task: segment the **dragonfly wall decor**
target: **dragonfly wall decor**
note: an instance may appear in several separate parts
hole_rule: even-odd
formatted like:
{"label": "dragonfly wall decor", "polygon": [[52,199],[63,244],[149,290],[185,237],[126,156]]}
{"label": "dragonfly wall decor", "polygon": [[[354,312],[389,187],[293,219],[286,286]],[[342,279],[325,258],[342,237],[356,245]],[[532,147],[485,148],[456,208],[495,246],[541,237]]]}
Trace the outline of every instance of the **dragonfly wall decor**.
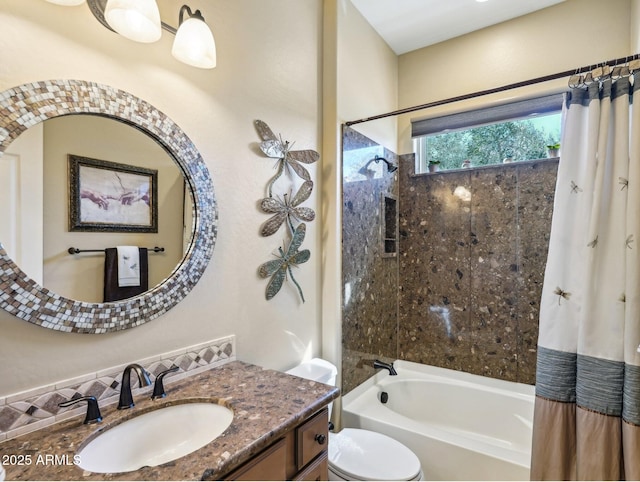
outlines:
{"label": "dragonfly wall decor", "polygon": [[284,194],[284,199],[280,199],[273,197],[269,197],[262,200],[261,207],[263,211],[274,215],[264,223],[261,232],[261,236],[270,236],[276,232],[286,220],[292,234],[295,229],[293,223],[294,220],[299,222],[304,221],[313,221],[315,218],[315,213],[311,208],[301,207],[299,205],[308,199],[311,193],[313,186],[312,181],[305,181],[296,194],[292,197]]}
{"label": "dragonfly wall decor", "polygon": [[290,243],[286,251],[282,247],[278,247],[279,255],[275,260],[268,261],[260,266],[258,271],[260,276],[264,278],[271,277],[266,289],[266,299],[270,300],[279,292],[288,275],[291,280],[297,288],[303,302],[305,301],[303,292],[300,286],[293,276],[292,268],[309,260],[311,252],[307,249],[298,251],[304,239],[306,232],[306,226],[303,222],[296,227]]}
{"label": "dragonfly wall decor", "polygon": [[260,120],[255,120],[255,127],[261,139],[260,148],[264,154],[271,158],[277,159],[277,170],[276,174],[270,181],[268,185],[268,195],[272,198],[272,189],[275,182],[283,173],[286,170],[292,171],[305,181],[311,181],[310,175],[307,169],[299,163],[311,164],[317,161],[320,157],[318,152],[309,149],[303,150],[292,150],[293,144],[288,141],[283,141],[281,136],[276,136],[267,124]]}
{"label": "dragonfly wall decor", "polygon": [[[273,215],[262,226],[260,233],[264,237],[274,235],[284,223],[288,227],[286,231],[290,239],[288,246],[285,238],[284,247],[279,247],[275,259],[262,264],[257,271],[261,278],[271,277],[266,289],[266,299],[271,300],[281,289],[287,278],[295,285],[302,301],[306,301],[301,287],[294,277],[292,269],[309,260],[311,252],[307,249],[300,250],[306,234],[306,222],[314,221],[315,217],[314,210],[300,205],[310,198],[314,185],[310,174],[305,166],[315,163],[320,157],[317,151],[311,149],[293,150],[294,142],[284,141],[281,136],[276,136],[271,129],[264,121],[255,120],[254,124],[261,141],[259,145],[262,152],[270,158],[277,159],[276,173],[267,184],[268,197],[261,200],[260,205],[263,212]],[[285,172],[295,181],[296,176],[303,181],[296,193],[292,195],[293,185],[289,190],[289,194],[274,196],[273,190],[276,182]]]}

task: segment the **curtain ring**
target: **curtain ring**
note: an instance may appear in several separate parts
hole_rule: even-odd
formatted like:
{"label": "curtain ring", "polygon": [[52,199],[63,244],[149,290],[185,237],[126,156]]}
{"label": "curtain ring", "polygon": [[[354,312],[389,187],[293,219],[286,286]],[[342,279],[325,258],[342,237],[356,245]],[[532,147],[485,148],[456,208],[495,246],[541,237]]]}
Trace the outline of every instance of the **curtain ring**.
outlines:
{"label": "curtain ring", "polygon": [[571,75],[568,81],[568,87],[572,89],[577,89],[581,82],[581,76],[579,75]]}
{"label": "curtain ring", "polygon": [[611,79],[614,81],[619,79],[623,77],[622,72],[622,67],[618,65],[615,65],[612,70],[611,73]]}

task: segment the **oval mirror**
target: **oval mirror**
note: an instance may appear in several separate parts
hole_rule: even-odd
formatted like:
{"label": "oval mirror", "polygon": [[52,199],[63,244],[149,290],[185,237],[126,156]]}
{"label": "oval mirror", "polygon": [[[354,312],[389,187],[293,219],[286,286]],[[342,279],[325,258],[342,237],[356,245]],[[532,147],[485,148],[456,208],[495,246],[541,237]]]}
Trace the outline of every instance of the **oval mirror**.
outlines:
{"label": "oval mirror", "polygon": [[[2,191],[5,197],[13,196],[21,206],[42,203],[40,216],[44,223],[12,229],[19,234],[0,239],[0,307],[20,318],[44,327],[67,332],[102,333],[124,329],[142,324],[163,314],[184,298],[201,276],[211,257],[217,234],[217,210],[211,177],[200,155],[191,141],[168,117],[144,101],[128,93],[100,84],[75,80],[51,80],[22,85],[0,93],[0,173],[12,180],[15,192]],[[72,160],[79,158],[111,167],[123,165],[156,172],[157,192],[157,232],[127,232],[108,232],[92,229],[73,229],[67,216],[72,217],[69,178]],[[132,298],[110,303],[101,303],[105,246],[128,245],[165,248],[165,252],[149,253],[149,290]],[[32,159],[33,145],[39,146],[43,163],[40,175],[35,175],[32,166],[20,166],[20,159]],[[107,200],[114,209],[132,206],[124,192]],[[11,210],[4,210],[3,225],[14,226],[17,218],[34,217],[28,212],[18,216]],[[15,181],[26,177],[46,188],[41,191]],[[122,190],[123,175],[116,169],[114,177],[118,190]],[[73,255],[68,252],[71,246],[84,252]],[[149,196],[137,198],[150,205]],[[21,168],[31,176],[20,175]],[[29,255],[41,252],[41,257]],[[142,201],[139,205],[150,210]]]}
{"label": "oval mirror", "polygon": [[[94,303],[103,302],[105,279],[105,248],[125,245],[148,247],[145,275],[146,286],[152,288],[166,279],[181,261],[191,238],[191,197],[181,171],[173,158],[152,138],[141,131],[121,122],[98,115],[76,114],[49,119],[25,131],[9,146],[0,160],[0,203],[4,208],[0,213],[0,239],[7,253],[29,277],[46,288],[67,298]],[[79,165],[90,174],[100,174],[100,195],[85,187],[83,192],[94,194],[78,200],[86,218],[105,219],[104,225],[90,226],[79,229],[69,225],[69,208],[74,202],[72,194],[79,191],[69,189],[69,181],[80,181],[69,171]],[[154,172],[156,203],[126,185],[128,176],[133,182],[139,179],[136,172],[148,170]],[[144,220],[150,218],[151,207],[155,212],[156,229],[133,230],[128,226],[113,225],[108,221],[126,220],[141,214]],[[109,169],[113,165],[121,165],[134,173]],[[145,174],[141,179],[146,182],[148,178]],[[141,292],[148,291],[143,288],[135,289]],[[126,292],[119,299],[129,297]],[[112,293],[112,300],[120,293]]]}

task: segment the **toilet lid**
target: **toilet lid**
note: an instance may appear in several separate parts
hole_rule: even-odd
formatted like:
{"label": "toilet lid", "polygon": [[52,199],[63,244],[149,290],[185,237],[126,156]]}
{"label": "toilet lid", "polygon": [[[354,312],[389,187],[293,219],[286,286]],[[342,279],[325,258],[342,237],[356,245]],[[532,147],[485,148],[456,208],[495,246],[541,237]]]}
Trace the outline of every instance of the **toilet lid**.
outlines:
{"label": "toilet lid", "polygon": [[345,428],[340,433],[329,433],[329,466],[348,480],[413,480],[419,473],[421,468],[419,459],[411,450],[391,437],[370,430]]}

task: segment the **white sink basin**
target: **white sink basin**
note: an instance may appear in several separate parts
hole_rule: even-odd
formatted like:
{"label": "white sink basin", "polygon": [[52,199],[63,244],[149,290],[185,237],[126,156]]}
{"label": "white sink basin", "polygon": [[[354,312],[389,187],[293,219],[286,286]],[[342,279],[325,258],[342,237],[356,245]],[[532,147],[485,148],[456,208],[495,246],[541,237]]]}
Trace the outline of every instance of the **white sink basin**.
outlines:
{"label": "white sink basin", "polygon": [[204,446],[216,438],[230,425],[233,418],[233,411],[226,407],[211,403],[186,403],[169,406],[134,417],[100,434],[79,451],[79,467],[88,471],[100,473],[113,473],[134,471],[146,466],[155,466],[171,461],[188,454]]}

